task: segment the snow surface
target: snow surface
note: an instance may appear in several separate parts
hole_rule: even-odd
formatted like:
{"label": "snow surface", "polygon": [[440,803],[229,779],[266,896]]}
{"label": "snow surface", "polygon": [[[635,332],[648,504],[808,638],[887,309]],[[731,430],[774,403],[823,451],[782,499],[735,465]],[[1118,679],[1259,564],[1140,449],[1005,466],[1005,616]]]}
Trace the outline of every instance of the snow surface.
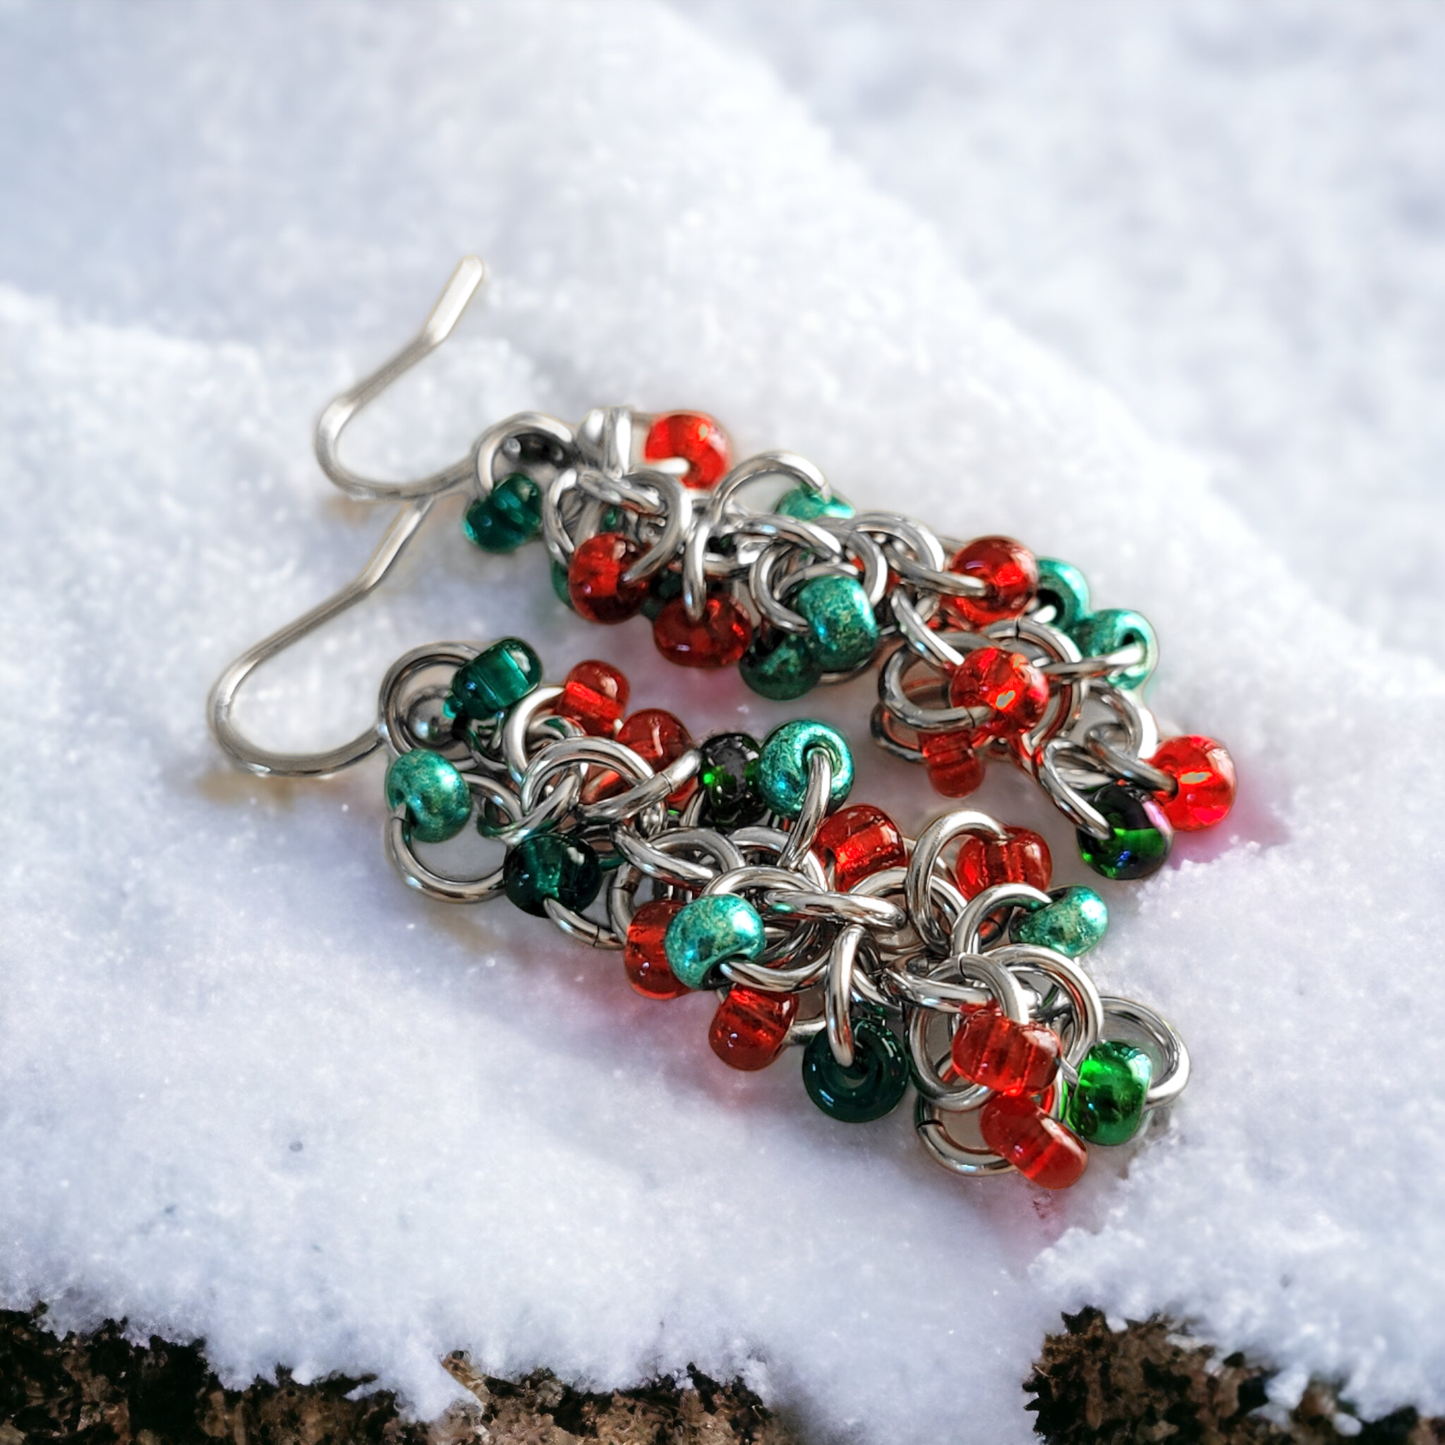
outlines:
{"label": "snow surface", "polygon": [[[895,1442],[1028,1439],[1020,1380],[1061,1309],[1169,1310],[1214,1339],[1276,1360],[1282,1399],[1312,1371],[1340,1377],[1360,1410],[1445,1409],[1445,1105],[1440,1086],[1445,1003],[1429,982],[1441,920],[1440,462],[1441,188],[1440,10],[1427,5],[1301,6],[1043,7],[678,11],[656,6],[0,8],[0,314],[4,744],[17,815],[0,894],[0,1293],[11,1306],[47,1299],[64,1325],[125,1312],[137,1329],[203,1335],[224,1371],[372,1369],[427,1414],[454,1393],[436,1357],[460,1346],[496,1373],[543,1365],[603,1387],[688,1365],[747,1377],[819,1435]],[[350,576],[384,521],[325,487],[307,452],[320,402],[410,334],[462,252],[485,254],[497,278],[480,310],[356,437],[358,460],[412,475],[459,454],[485,422],[519,406],[706,405],[744,446],[801,449],[860,502],[906,504],[950,533],[1007,530],[1084,567],[1103,602],[1146,610],[1165,642],[1155,704],[1167,718],[1230,742],[1246,793],[1224,836],[1183,840],[1164,875],[1108,891],[1115,924],[1095,970],[1107,988],[1151,1000],[1186,1031],[1198,1072],[1166,1141],[1098,1164],[1068,1197],[956,1180],[926,1161],[903,1118],[843,1130],[808,1107],[792,1069],[732,1077],[706,1051],[707,999],[649,1006],[623,986],[618,965],[503,907],[452,912],[401,889],[380,857],[379,763],[324,783],[258,781],[227,770],[203,729],[203,694],[225,660]],[[655,661],[642,623],[604,634],[562,614],[536,551],[496,562],[438,523],[383,598],[264,675],[243,718],[269,741],[322,744],[359,728],[386,662],[418,641],[523,631],[557,672],[595,652],[625,658],[639,700],[675,706],[701,728],[782,718],[729,677],[692,678]],[[864,748],[866,684],[818,699],[860,744],[859,791],[917,823],[928,804],[917,774]],[[1068,850],[1066,832],[1016,778],[991,777],[983,801]],[[1147,434],[1091,373],[1128,395],[1160,432],[1224,459],[1212,469]]]}

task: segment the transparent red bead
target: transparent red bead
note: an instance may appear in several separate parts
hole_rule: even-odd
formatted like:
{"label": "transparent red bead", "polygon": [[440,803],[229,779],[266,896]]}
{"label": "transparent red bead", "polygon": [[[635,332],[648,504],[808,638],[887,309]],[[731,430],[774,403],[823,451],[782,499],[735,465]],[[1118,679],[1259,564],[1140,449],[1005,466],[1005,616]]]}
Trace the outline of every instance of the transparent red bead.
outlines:
{"label": "transparent red bead", "polygon": [[1000,842],[974,835],[966,835],[957,855],[955,874],[959,886],[965,897],[971,899],[989,887],[1006,883],[1021,883],[1046,891],[1051,879],[1052,859],[1047,843],[1037,832],[1021,827],[1007,827],[1007,840]]}
{"label": "transparent red bead", "polygon": [[974,747],[971,734],[962,732],[924,735],[920,743],[927,773],[934,788],[945,797],[963,797],[973,792],[983,781],[984,765]]}
{"label": "transparent red bead", "polygon": [[797,994],[773,994],[734,986],[720,1006],[709,1028],[709,1043],[717,1057],[730,1067],[745,1071],[761,1070],[771,1064],[783,1049],[789,1028],[798,1010]]}
{"label": "transparent red bead", "polygon": [[588,735],[611,738],[618,730],[630,693],[629,683],[621,671],[602,661],[588,660],[576,664],[564,678],[562,695],[553,702],[553,713],[576,722]]}
{"label": "transparent red bead", "polygon": [[953,706],[987,709],[991,716],[970,733],[976,742],[989,737],[1005,737],[1025,733],[1034,727],[1044,715],[1049,699],[1049,685],[1046,675],[1023,654],[987,645],[967,652],[950,680],[950,701]]}
{"label": "transparent red bead", "polygon": [[1149,761],[1154,766],[1174,778],[1179,786],[1173,797],[1158,794],[1164,813],[1177,831],[1193,831],[1208,828],[1220,822],[1230,811],[1236,793],[1236,774],[1232,758],[1222,744],[1204,736],[1190,735],[1165,740]]}
{"label": "transparent red bead", "polygon": [[620,533],[604,532],[587,539],[576,547],[568,569],[568,594],[577,613],[594,622],[613,624],[628,620],[640,610],[648,595],[648,581],[624,582],[623,575],[643,554],[638,543]]}
{"label": "transparent red bead", "polygon": [[700,489],[712,487],[728,469],[729,448],[726,436],[713,418],[699,412],[679,411],[658,416],[650,427],[644,446],[644,457],[651,462],[681,457],[689,465],[681,480],[690,488]]}
{"label": "transparent red bead", "polygon": [[1047,1026],[1036,1022],[1017,1023],[1005,1016],[996,1005],[991,1004],[973,1011],[964,1021],[952,1040],[951,1055],[954,1068],[960,1076],[1002,1094],[1036,1094],[1050,1085],[1056,1073],[1062,1048],[1058,1035]]}
{"label": "transparent red bead", "polygon": [[1042,1108],[1027,1096],[994,1095],[980,1110],[979,1125],[983,1140],[987,1147],[1010,1163],[1032,1182],[1046,1189],[1064,1189],[1076,1183],[1087,1167],[1088,1153],[1086,1144],[1064,1125],[1046,1114]]}
{"label": "transparent red bead", "polygon": [[667,962],[664,940],[668,925],[684,905],[681,900],[651,900],[639,906],[628,929],[623,952],[624,968],[629,982],[636,991],[646,997],[661,1000],[676,998],[693,991],[674,976]]}
{"label": "transparent red bead", "polygon": [[1006,537],[988,536],[969,542],[957,552],[948,564],[948,571],[978,579],[985,584],[986,591],[977,598],[944,597],[944,609],[955,621],[976,629],[997,621],[1022,615],[1037,591],[1039,578],[1037,562],[1032,553],[1015,540]]}
{"label": "transparent red bead", "polygon": [[830,816],[819,829],[813,845],[814,851],[834,868],[834,888],[845,893],[867,876],[893,867],[906,865],[907,855],[901,832],[891,818],[879,808],[869,804],[858,804],[844,809]]}
{"label": "transparent red bead", "polygon": [[652,624],[656,647],[668,660],[680,665],[701,668],[724,668],[738,663],[752,641],[753,625],[746,611],[729,595],[720,593],[707,597],[702,618],[697,623],[688,618],[682,598],[678,597],[665,604]]}
{"label": "transparent red bead", "polygon": [[[625,720],[617,735],[617,741],[630,748],[656,771],[676,760],[693,745],[692,737],[681,721],[668,711],[660,709],[644,709],[633,714]],[[696,791],[697,781],[695,777],[667,799],[672,806],[680,806]]]}

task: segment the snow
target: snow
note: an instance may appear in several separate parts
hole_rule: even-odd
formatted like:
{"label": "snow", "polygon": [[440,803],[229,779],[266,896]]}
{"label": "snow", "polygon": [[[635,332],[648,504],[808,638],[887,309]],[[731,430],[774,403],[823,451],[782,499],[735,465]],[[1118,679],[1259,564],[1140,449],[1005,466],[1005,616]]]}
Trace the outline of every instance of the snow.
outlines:
{"label": "snow", "polygon": [[[1440,465],[1440,54],[1445,32],[1433,7],[1188,6],[877,8],[595,6],[123,8],[12,4],[0,11],[0,314],[4,744],[17,816],[0,887],[0,1296],[12,1307],[45,1298],[65,1326],[123,1312],[138,1330],[203,1335],[223,1372],[371,1370],[429,1414],[455,1392],[437,1357],[463,1347],[493,1373],[542,1365],[601,1387],[686,1367],[746,1375],[816,1435],[891,1441],[1028,1439],[1020,1381],[1061,1309],[1168,1310],[1223,1346],[1262,1352],[1297,1390],[1311,1372],[1340,1377],[1360,1410],[1445,1409],[1445,1108],[1439,1082],[1445,1003],[1428,982],[1441,907]],[[307,453],[320,403],[410,334],[464,251],[486,255],[496,280],[449,346],[356,429],[358,462],[411,475],[459,456],[482,425],[525,405],[572,417],[607,401],[708,407],[748,450],[783,444],[813,457],[854,500],[907,506],[949,533],[1010,532],[1083,566],[1102,602],[1145,610],[1165,647],[1154,703],[1168,720],[1229,742],[1246,792],[1223,836],[1186,839],[1165,874],[1107,890],[1113,923],[1096,976],[1161,1008],[1190,1040],[1197,1075],[1164,1141],[1096,1164],[1069,1197],[950,1177],[927,1161],[902,1118],[845,1130],[810,1109],[791,1067],[734,1078],[705,1049],[706,999],[650,1006],[622,985],[619,965],[502,906],[453,912],[402,889],[381,858],[379,763],[320,784],[252,779],[227,770],[203,728],[204,691],[229,657],[348,578],[384,520],[327,488]],[[560,611],[538,553],[484,560],[459,537],[452,508],[377,600],[261,677],[242,720],[270,742],[319,745],[357,730],[390,658],[425,639],[524,633],[554,673],[594,653],[625,659],[638,701],[674,706],[700,730],[795,713],[655,661],[642,624],[600,633]],[[866,684],[817,700],[860,744],[859,795],[924,818],[922,779],[865,747]],[[1067,832],[1016,778],[991,777],[983,803],[1068,849]]]}

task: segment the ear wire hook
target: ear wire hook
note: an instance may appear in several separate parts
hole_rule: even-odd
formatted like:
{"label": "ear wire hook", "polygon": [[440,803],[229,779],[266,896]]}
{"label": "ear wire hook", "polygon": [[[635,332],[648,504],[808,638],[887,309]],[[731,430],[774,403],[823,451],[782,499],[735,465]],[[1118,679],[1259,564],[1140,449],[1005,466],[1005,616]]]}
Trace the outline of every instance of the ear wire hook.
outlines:
{"label": "ear wire hook", "polygon": [[398,483],[376,481],[359,476],[340,461],[337,450],[342,432],[353,417],[403,374],[444,342],[486,277],[485,265],[472,255],[461,261],[417,336],[387,362],[328,404],[316,425],[315,456],[330,480],[349,496],[366,501],[399,500],[403,502],[363,569],[353,580],[323,602],[243,652],[221,674],[208,695],[207,712],[210,731],[222,749],[241,768],[260,775],[317,776],[336,772],[368,756],[383,740],[379,721],[338,748],[312,753],[270,751],[249,741],[229,717],[241,686],[258,667],[368,596],[384,579],[414,537],[437,499],[472,478],[474,466],[473,454],[420,480]]}

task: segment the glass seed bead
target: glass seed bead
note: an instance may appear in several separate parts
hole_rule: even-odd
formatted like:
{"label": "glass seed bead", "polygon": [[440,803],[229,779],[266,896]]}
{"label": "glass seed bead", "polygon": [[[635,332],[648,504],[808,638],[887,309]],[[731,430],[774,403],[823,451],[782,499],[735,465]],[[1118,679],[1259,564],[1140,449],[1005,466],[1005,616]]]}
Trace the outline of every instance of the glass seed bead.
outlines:
{"label": "glass seed bead", "polygon": [[1047,948],[1069,957],[1077,957],[1095,946],[1107,932],[1108,910],[1104,901],[1094,890],[1080,886],[1072,886],[1052,891],[1052,902],[1022,914],[1014,923],[1012,931],[1015,942]]}
{"label": "glass seed bead", "polygon": [[874,1121],[892,1111],[904,1097],[909,1081],[908,1059],[903,1047],[881,1019],[865,1015],[853,1020],[854,1062],[848,1069],[839,1064],[831,1051],[825,1031],[814,1036],[803,1051],[802,1074],[806,1091],[819,1109],[840,1122],[853,1123]]}
{"label": "glass seed bead", "polygon": [[708,1040],[715,1055],[728,1066],[743,1071],[759,1071],[774,1062],[785,1045],[790,1026],[798,1011],[798,996],[793,993],[779,994],[748,989],[735,985],[719,1007],[709,1027]]}
{"label": "glass seed bead", "polygon": [[667,962],[665,939],[667,929],[684,904],[680,900],[655,899],[643,903],[638,907],[628,928],[623,951],[624,970],[631,986],[642,996],[658,1000],[670,1000],[684,995],[692,991],[674,976]]}
{"label": "glass seed bead", "polygon": [[979,1127],[985,1144],[1032,1182],[1046,1189],[1065,1189],[1077,1182],[1087,1168],[1088,1156],[1086,1145],[1064,1125],[1048,1115],[1028,1096],[995,1095],[984,1104],[979,1114]]}
{"label": "glass seed bead", "polygon": [[689,464],[681,479],[688,488],[703,489],[712,487],[728,469],[729,448],[726,436],[713,418],[699,412],[677,411],[658,416],[651,425],[644,446],[644,456],[649,462],[680,458]]}
{"label": "glass seed bead", "polygon": [[438,843],[454,837],[466,826],[472,811],[471,793],[464,777],[446,757],[426,749],[413,749],[394,758],[386,771],[385,795],[388,806],[406,808],[408,835],[421,842]]}
{"label": "glass seed bead", "polygon": [[555,559],[550,559],[549,566],[551,585],[555,596],[570,610],[576,611],[570,595],[567,568]]}
{"label": "glass seed bead", "polygon": [[988,1004],[968,1014],[952,1040],[951,1055],[954,1069],[961,1077],[1006,1095],[1039,1093],[1054,1080],[1063,1047],[1056,1032],[1039,1022],[1018,1023],[1006,1017],[995,1004]]}
{"label": "glass seed bead", "polygon": [[1041,720],[1048,705],[1049,685],[1046,675],[1023,654],[992,646],[984,646],[967,652],[950,680],[950,702],[952,706],[987,709],[990,717],[971,731],[975,741],[990,737],[1016,736],[1028,732]]}
{"label": "glass seed bead", "polygon": [[824,672],[848,671],[870,660],[877,646],[878,626],[874,611],[862,586],[855,578],[832,575],[814,578],[803,584],[792,597],[793,608],[809,623],[813,644],[812,651]]}
{"label": "glass seed bead", "polygon": [[768,809],[749,781],[749,770],[760,755],[760,744],[748,734],[739,731],[714,735],[704,740],[700,746],[703,761],[698,774],[698,782],[707,795],[708,814],[715,827],[728,831],[760,821]]}
{"label": "glass seed bead", "polygon": [[760,629],[740,663],[740,676],[751,690],[772,700],[793,700],[806,694],[819,682],[823,669],[813,653],[810,636],[779,631],[766,633]]}
{"label": "glass seed bead", "polygon": [[744,899],[728,893],[700,897],[684,905],[667,928],[664,941],[668,965],[675,977],[689,988],[698,989],[706,987],[718,964],[732,958],[754,959],[763,951],[766,941],[763,923],[757,911]]}
{"label": "glass seed bead", "polygon": [[454,711],[476,722],[486,721],[513,705],[536,689],[542,681],[543,669],[537,654],[525,641],[515,638],[505,638],[491,644],[454,674],[448,700]]}
{"label": "glass seed bead", "polygon": [[1086,616],[1069,629],[1069,634],[1085,658],[1105,656],[1138,642],[1143,645],[1143,657],[1137,664],[1111,675],[1108,680],[1121,689],[1131,690],[1140,688],[1154,672],[1159,656],[1157,637],[1151,624],[1139,612],[1123,609],[1106,609]]}
{"label": "glass seed bead", "polygon": [[783,495],[776,505],[775,512],[800,520],[812,521],[822,517],[848,518],[855,515],[855,508],[845,500],[835,494],[831,499],[825,499],[812,488],[801,484]]}
{"label": "glass seed bead", "polygon": [[574,609],[588,620],[610,625],[624,622],[640,611],[648,595],[648,580],[625,582],[623,576],[643,554],[640,544],[618,532],[601,532],[580,543],[574,552],[568,570],[569,596]]}
{"label": "glass seed bead", "polygon": [[514,473],[496,483],[487,497],[474,501],[464,514],[463,529],[469,540],[486,552],[499,554],[512,552],[539,534],[542,514],[541,491],[535,481],[524,473]]}
{"label": "glass seed bead", "polygon": [[604,661],[586,660],[571,667],[564,680],[562,694],[552,704],[553,713],[575,722],[590,736],[611,738],[618,732],[630,693],[628,681],[622,672]]}
{"label": "glass seed bead", "polygon": [[956,553],[948,564],[948,571],[976,578],[985,584],[986,591],[979,597],[944,597],[944,610],[954,620],[976,629],[1001,620],[1022,615],[1035,593],[1038,583],[1038,567],[1033,554],[1014,539],[998,536],[988,536],[969,542]]}
{"label": "glass seed bead", "polygon": [[642,615],[654,622],[668,602],[681,595],[682,585],[680,574],[668,568],[664,568],[653,575],[649,582],[648,593],[641,610]]}
{"label": "glass seed bead", "polygon": [[1165,740],[1149,761],[1152,765],[1174,778],[1179,787],[1172,797],[1158,796],[1165,815],[1177,831],[1196,831],[1214,826],[1229,813],[1235,796],[1236,776],[1233,760],[1222,744],[1204,736],[1190,735]]}
{"label": "glass seed bead", "polygon": [[955,864],[956,880],[965,897],[970,900],[989,887],[1006,883],[1025,884],[1045,891],[1051,879],[1052,861],[1048,845],[1039,834],[1026,828],[1008,826],[1006,840],[1001,842],[971,834],[964,837]]}
{"label": "glass seed bead", "polygon": [[818,830],[812,849],[834,870],[833,886],[837,891],[847,892],[866,877],[889,868],[907,865],[907,852],[901,831],[886,813],[871,804],[858,804],[831,814]]}
{"label": "glass seed bead", "polygon": [[1064,1106],[1065,1119],[1071,1128],[1088,1143],[1110,1146],[1122,1145],[1135,1135],[1142,1122],[1147,1094],[1154,1073],[1150,1056],[1140,1047],[1120,1041],[1104,1040],[1091,1047],[1079,1065],[1079,1080],[1068,1088]]}
{"label": "glass seed bead", "polygon": [[671,662],[684,666],[713,669],[731,666],[740,661],[752,639],[753,627],[747,612],[728,593],[712,593],[705,600],[702,619],[693,623],[680,596],[664,604],[653,623],[654,640],[659,652]]}
{"label": "glass seed bead", "polygon": [[1076,832],[1081,859],[1102,876],[1120,881],[1149,877],[1167,862],[1172,845],[1173,829],[1159,802],[1152,794],[1132,784],[1114,782],[1097,789],[1089,800],[1111,826],[1111,836],[1101,841],[1081,828]]}
{"label": "glass seed bead", "polygon": [[1047,606],[1052,608],[1049,624],[1067,633],[1090,612],[1090,594],[1087,582],[1082,573],[1071,564],[1057,559],[1040,557],[1037,561],[1039,577],[1036,596],[1040,608]]}
{"label": "glass seed bead", "polygon": [[983,780],[985,767],[974,746],[972,733],[953,731],[925,734],[919,741],[927,774],[934,789],[943,796],[957,798],[969,795],[979,787]]}
{"label": "glass seed bead", "polygon": [[774,730],[765,740],[753,772],[753,784],[770,809],[786,818],[796,818],[801,811],[809,775],[808,754],[815,748],[825,749],[832,764],[831,804],[835,806],[843,802],[851,789],[854,773],[853,760],[846,739],[834,728],[819,721],[795,720]]}
{"label": "glass seed bead", "polygon": [[[674,762],[694,744],[686,727],[674,714],[662,709],[643,709],[633,714],[623,722],[616,740],[631,749],[656,772]],[[695,775],[668,798],[671,806],[681,806],[696,791],[697,781]]]}
{"label": "glass seed bead", "polygon": [[575,911],[584,909],[593,902],[601,888],[602,870],[597,854],[588,844],[567,835],[542,833],[528,838],[507,851],[503,871],[504,888],[509,900],[522,911],[537,916],[545,916],[545,902],[552,899]]}

